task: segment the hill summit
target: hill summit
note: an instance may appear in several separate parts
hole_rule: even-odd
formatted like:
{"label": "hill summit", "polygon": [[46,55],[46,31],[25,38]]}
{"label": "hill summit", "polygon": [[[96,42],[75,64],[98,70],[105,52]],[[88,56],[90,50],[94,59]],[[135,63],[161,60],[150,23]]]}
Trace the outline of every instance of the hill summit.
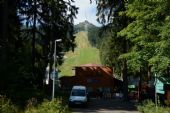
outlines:
{"label": "hill summit", "polygon": [[91,46],[96,47],[97,47],[97,46],[99,39],[98,32],[99,34],[99,27],[96,26],[86,20],[84,22],[80,22],[80,23],[74,26],[75,33],[77,33],[81,31],[85,31],[87,34],[88,39],[91,45]]}
{"label": "hill summit", "polygon": [[96,29],[98,27],[94,25],[86,20],[84,22],[80,22],[80,23],[74,26],[76,32],[82,31],[86,31],[87,32],[89,28],[92,29]]}

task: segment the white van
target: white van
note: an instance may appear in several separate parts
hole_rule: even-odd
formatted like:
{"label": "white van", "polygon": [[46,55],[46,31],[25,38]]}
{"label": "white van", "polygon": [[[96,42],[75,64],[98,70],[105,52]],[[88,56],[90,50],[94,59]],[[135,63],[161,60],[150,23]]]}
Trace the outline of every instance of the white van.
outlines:
{"label": "white van", "polygon": [[78,105],[88,106],[87,105],[87,90],[85,86],[73,86],[71,92],[69,99],[69,106]]}

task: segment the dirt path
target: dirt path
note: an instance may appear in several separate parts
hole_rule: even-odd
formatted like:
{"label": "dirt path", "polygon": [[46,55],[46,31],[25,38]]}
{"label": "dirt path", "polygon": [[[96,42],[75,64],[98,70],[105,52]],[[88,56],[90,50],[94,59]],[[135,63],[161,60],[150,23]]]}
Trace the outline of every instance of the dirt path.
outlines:
{"label": "dirt path", "polygon": [[87,108],[73,108],[73,113],[140,113],[137,110],[137,109],[134,103],[132,103],[128,102],[128,103],[118,99],[117,100],[109,99],[111,100],[97,99],[91,99]]}

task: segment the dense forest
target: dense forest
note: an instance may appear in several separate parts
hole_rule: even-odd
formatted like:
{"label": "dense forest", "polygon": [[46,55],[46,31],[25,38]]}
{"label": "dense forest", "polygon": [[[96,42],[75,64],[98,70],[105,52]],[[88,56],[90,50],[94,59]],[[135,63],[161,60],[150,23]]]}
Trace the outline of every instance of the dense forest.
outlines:
{"label": "dense forest", "polygon": [[[51,72],[53,68],[54,57],[57,56],[57,60],[56,65],[60,65],[63,61],[63,52],[70,50],[74,50],[75,45],[74,38],[74,27],[73,23],[77,13],[78,13],[78,8],[72,4],[73,0],[17,0],[1,0],[0,3],[1,14],[0,23],[0,87],[0,95],[5,95],[14,100],[24,100],[29,98],[32,96],[42,97],[48,95],[49,92],[47,86],[43,84],[43,81],[46,67],[49,66]],[[88,32],[92,32],[95,34],[89,33],[91,42],[93,46],[100,48],[100,54],[102,63],[109,66],[114,67],[114,72],[123,77],[124,95],[124,99],[128,101],[128,76],[137,76],[141,78],[140,80],[149,80],[153,74],[170,76],[170,20],[170,0],[97,0],[92,2],[96,2],[97,6],[97,14],[98,18],[97,21],[103,25],[100,29],[99,37],[97,34],[98,28],[89,28]],[[56,44],[56,54],[54,55],[54,48]],[[56,42],[57,39],[61,39],[61,42]],[[85,27],[86,30],[89,27]],[[97,36],[98,38],[92,38]]]}
{"label": "dense forest", "polygon": [[128,99],[127,95],[128,91],[128,76],[136,76],[140,78],[140,86],[143,80],[147,81],[151,79],[154,75],[158,76],[163,75],[170,76],[170,69],[169,71],[170,63],[170,38],[169,34],[170,30],[170,8],[169,10],[170,1],[168,0],[107,0],[109,1],[102,0],[96,1],[98,12],[97,11],[98,20],[103,26],[103,32],[101,35],[104,37],[100,47],[100,54],[102,63],[106,65],[112,66],[117,74],[118,75],[122,76],[124,85],[124,99],[126,100]]}
{"label": "dense forest", "polygon": [[[54,55],[54,47],[56,44],[56,53],[57,59],[56,65],[62,64],[63,60],[63,56],[62,52],[70,50],[74,50],[75,45],[74,41],[73,30],[73,20],[78,12],[78,8],[76,6],[72,5],[72,1],[59,0],[0,0],[0,9],[1,14],[0,23],[0,76],[0,95],[5,95],[15,101],[23,101],[31,97],[37,97],[41,98],[45,95],[50,96],[47,94],[52,92],[44,89],[51,89],[46,87],[43,82],[45,74],[45,70],[48,65],[50,68],[50,73],[53,69]],[[60,40],[60,42],[54,41],[56,40]]]}

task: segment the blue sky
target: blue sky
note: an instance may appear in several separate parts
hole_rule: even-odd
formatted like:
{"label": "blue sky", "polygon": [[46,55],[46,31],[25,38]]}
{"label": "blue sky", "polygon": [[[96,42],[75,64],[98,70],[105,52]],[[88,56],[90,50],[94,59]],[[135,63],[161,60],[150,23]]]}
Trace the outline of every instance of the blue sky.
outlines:
{"label": "blue sky", "polygon": [[74,20],[74,24],[79,24],[77,23],[82,22],[86,20],[87,20],[91,23],[97,26],[102,26],[95,20],[97,19],[96,12],[97,12],[96,7],[95,1],[92,2],[92,4],[90,4],[90,0],[75,0],[75,3],[74,4],[78,7],[79,7],[78,13],[77,15],[77,19]]}

